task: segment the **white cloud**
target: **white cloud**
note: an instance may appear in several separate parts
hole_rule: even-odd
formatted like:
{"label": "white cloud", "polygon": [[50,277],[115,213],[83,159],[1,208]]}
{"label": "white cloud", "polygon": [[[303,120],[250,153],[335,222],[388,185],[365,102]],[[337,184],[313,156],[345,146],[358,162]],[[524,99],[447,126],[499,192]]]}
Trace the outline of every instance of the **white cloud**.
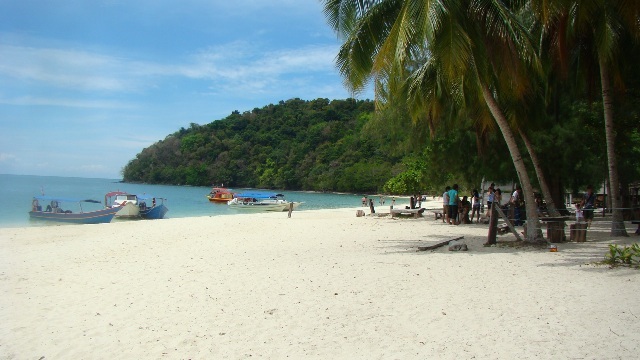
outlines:
{"label": "white cloud", "polygon": [[[260,51],[255,44],[249,44],[242,42],[234,42],[222,46],[218,46],[202,51],[180,63],[166,64],[135,60],[103,54],[77,50],[27,47],[0,44],[0,74],[24,81],[34,81],[43,85],[70,90],[91,91],[101,91],[105,93],[126,93],[137,92],[159,86],[162,82],[174,77],[181,77],[215,82],[217,86],[223,85],[228,90],[238,86],[239,91],[247,91],[246,83],[254,83],[256,90],[267,88],[282,88],[281,82],[290,84],[287,78],[301,74],[325,73],[333,71],[337,46],[313,45],[295,49],[283,49],[272,51]],[[123,105],[106,101],[84,102],[80,100],[51,99],[22,97],[11,100],[0,99],[4,103],[49,105],[54,104],[79,107],[109,107]]]}
{"label": "white cloud", "polygon": [[0,44],[0,51],[3,55],[0,59],[0,75],[21,79],[27,81],[33,81],[56,87],[92,90],[118,91],[131,88],[134,84],[128,80],[123,62],[116,58],[110,56],[82,51],[63,49],[26,47]]}
{"label": "white cloud", "polygon": [[17,158],[14,154],[6,153],[0,153],[0,163],[9,162],[15,162]]}
{"label": "white cloud", "polygon": [[116,109],[130,109],[135,108],[134,104],[116,101],[100,100],[91,100],[44,97],[22,96],[23,97],[8,98],[0,97],[0,104],[27,106],[55,106],[64,107],[87,108]]}

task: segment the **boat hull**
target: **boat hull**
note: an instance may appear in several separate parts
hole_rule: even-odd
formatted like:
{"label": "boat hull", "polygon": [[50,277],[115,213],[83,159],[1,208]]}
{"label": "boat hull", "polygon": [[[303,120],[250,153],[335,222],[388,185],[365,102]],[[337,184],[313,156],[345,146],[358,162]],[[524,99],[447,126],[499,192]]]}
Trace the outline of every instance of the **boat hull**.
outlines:
{"label": "boat hull", "polygon": [[234,196],[234,193],[228,189],[223,187],[214,187],[208,195],[206,195],[206,196],[210,202],[221,203],[226,203],[229,201],[233,200]]}
{"label": "boat hull", "polygon": [[30,211],[29,214],[31,219],[51,221],[66,223],[81,224],[88,224],[109,223],[120,209],[118,208],[109,208],[90,212],[70,213],[58,212],[60,213],[41,211]]}
{"label": "boat hull", "polygon": [[165,205],[161,204],[160,204],[153,207],[147,208],[143,210],[140,210],[139,215],[144,219],[162,219],[168,211],[168,209]]}
{"label": "boat hull", "polygon": [[233,195],[230,194],[229,197],[207,196],[210,202],[221,203],[226,203],[229,201],[233,199]]}
{"label": "boat hull", "polygon": [[136,204],[132,203],[126,203],[125,205],[121,207],[119,211],[115,214],[116,217],[121,218],[136,218],[140,216],[140,212],[139,208]]}
{"label": "boat hull", "polygon": [[[289,202],[285,203],[279,203],[275,204],[263,203],[249,203],[245,204],[241,203],[233,203],[229,204],[229,208],[240,211],[255,212],[261,212],[265,211],[274,212],[284,212],[289,210],[290,206]],[[294,201],[293,206],[294,210],[301,204]]]}

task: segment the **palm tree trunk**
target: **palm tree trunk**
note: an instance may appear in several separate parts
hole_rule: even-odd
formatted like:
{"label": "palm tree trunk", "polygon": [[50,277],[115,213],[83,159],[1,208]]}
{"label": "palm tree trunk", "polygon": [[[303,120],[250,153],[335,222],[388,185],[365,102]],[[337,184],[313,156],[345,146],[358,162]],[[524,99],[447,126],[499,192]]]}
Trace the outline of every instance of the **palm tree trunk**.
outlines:
{"label": "palm tree trunk", "polygon": [[537,242],[542,240],[542,233],[536,207],[535,199],[532,185],[526,169],[526,167],[520,152],[513,132],[508,122],[493,95],[487,85],[481,81],[479,81],[485,101],[488,107],[500,129],[507,145],[522,188],[523,189],[527,219],[527,236],[526,238],[528,242]]}
{"label": "palm tree trunk", "polygon": [[518,129],[521,138],[522,138],[529,153],[536,173],[542,194],[547,206],[547,210],[550,216],[557,217],[561,216],[554,203],[551,193],[545,178],[544,174],[540,165],[539,159],[529,139],[521,128]]}
{"label": "palm tree trunk", "polygon": [[600,55],[599,60],[602,94],[604,111],[605,131],[609,176],[611,204],[613,212],[610,236],[628,236],[624,223],[620,195],[620,191],[615,150],[615,131],[613,121],[613,100],[609,78],[608,68],[604,58]]}

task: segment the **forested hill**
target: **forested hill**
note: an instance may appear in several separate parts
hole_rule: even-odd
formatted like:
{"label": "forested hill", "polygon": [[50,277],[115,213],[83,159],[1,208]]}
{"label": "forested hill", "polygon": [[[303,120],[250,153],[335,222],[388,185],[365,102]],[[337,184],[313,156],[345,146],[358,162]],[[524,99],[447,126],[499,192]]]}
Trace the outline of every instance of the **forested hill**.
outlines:
{"label": "forested hill", "polygon": [[318,99],[309,101],[293,99],[240,114],[237,110],[227,117],[204,125],[191,124],[189,129],[182,129],[145,149],[123,168],[123,181],[136,182],[208,186],[214,184],[223,184],[230,187],[246,187],[300,190],[359,192],[377,192],[392,175],[392,167],[401,160],[402,154],[395,157],[389,142],[376,140],[363,129],[372,118],[374,110],[374,102],[353,99],[339,100]]}

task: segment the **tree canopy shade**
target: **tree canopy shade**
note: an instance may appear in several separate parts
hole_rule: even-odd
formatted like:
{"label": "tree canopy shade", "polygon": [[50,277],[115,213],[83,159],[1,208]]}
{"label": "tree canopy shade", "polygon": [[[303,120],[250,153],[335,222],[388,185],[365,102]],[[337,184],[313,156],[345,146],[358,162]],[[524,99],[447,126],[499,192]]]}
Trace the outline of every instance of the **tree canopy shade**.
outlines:
{"label": "tree canopy shade", "polygon": [[[324,12],[328,22],[343,41],[336,63],[348,87],[357,92],[370,80],[375,82],[377,101],[386,106],[396,106],[402,100],[416,122],[428,125],[431,133],[445,121],[463,126],[462,118],[473,118],[480,138],[493,128],[485,114],[490,113],[505,141],[523,189],[527,207],[529,229],[535,227],[536,231],[527,233],[528,240],[533,241],[540,235],[533,198],[533,179],[537,178],[547,200],[552,204],[552,196],[534,143],[528,135],[551,113],[559,114],[559,96],[555,92],[554,109],[546,114],[534,110],[547,107],[550,86],[561,77],[571,85],[562,87],[575,97],[571,100],[577,103],[584,99],[583,83],[574,72],[568,80],[569,58],[576,63],[578,69],[589,63],[596,65],[602,90],[608,174],[612,189],[613,210],[612,235],[626,235],[622,221],[616,153],[621,151],[615,145],[614,102],[612,81],[620,83],[622,78],[617,70],[634,61],[617,55],[621,46],[633,44],[635,54],[640,36],[640,2],[624,0],[605,0],[583,1],[571,0],[531,1],[383,0],[325,0]],[[536,176],[531,178],[519,147],[522,140],[530,155]],[[515,136],[514,129],[520,134],[521,141]]]}
{"label": "tree canopy shade", "polygon": [[[524,97],[529,87],[528,74],[539,69],[535,48],[524,25],[516,14],[522,7],[524,2],[476,1],[383,0],[367,2],[356,0],[326,0],[324,9],[329,23],[344,40],[337,58],[337,65],[348,85],[358,91],[369,78],[374,78],[377,83],[386,83],[388,74],[397,74],[410,67],[407,81],[409,89],[408,103],[414,114],[426,113],[428,117],[439,97],[445,96],[464,107],[465,90],[484,100],[504,138],[523,189],[529,224],[528,240],[535,241],[542,236],[537,215],[532,184],[512,129],[500,103],[512,97]],[[438,86],[444,88],[442,92],[433,91]]]}
{"label": "tree canopy shade", "polygon": [[[640,35],[640,2],[624,0],[601,0],[587,1],[565,0],[553,0],[542,3],[531,1],[535,16],[544,26],[541,37],[546,40],[543,44],[548,44],[555,63],[559,64],[563,75],[567,72],[568,54],[578,54],[585,57],[588,63],[597,64],[604,115],[607,160],[613,212],[611,231],[612,235],[627,235],[623,220],[618,163],[616,152],[616,133],[614,121],[614,76],[618,77],[620,83],[624,83],[619,72],[629,61],[629,54],[622,54],[620,49],[637,46]],[[585,77],[592,77],[593,72],[587,72]]]}

